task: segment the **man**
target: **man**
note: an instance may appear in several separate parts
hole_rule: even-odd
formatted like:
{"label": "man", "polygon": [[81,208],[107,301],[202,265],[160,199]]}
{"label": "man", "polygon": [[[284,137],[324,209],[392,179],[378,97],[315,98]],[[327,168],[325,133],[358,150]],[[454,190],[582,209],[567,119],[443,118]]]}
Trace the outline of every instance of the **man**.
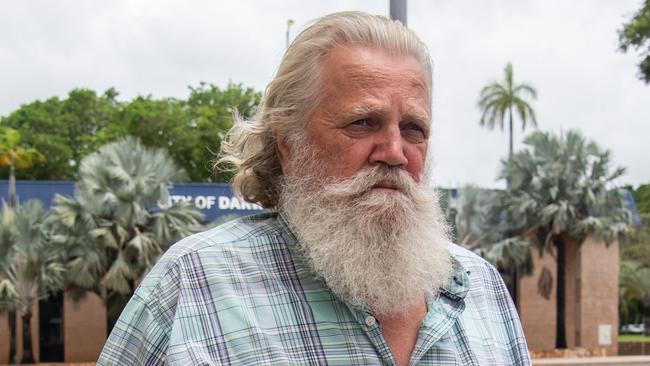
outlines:
{"label": "man", "polygon": [[428,187],[427,149],[431,128],[431,62],[426,48],[413,32],[386,18],[355,12],[326,15],[302,32],[288,49],[253,121],[237,120],[223,147],[221,162],[230,162],[238,168],[232,184],[241,197],[270,209],[271,213],[240,219],[180,241],[165,254],[138,289],[113,330],[98,364],[337,364],[341,365],[410,364],[460,365],[526,365],[531,364],[517,314],[497,271],[477,256],[447,241],[448,230],[433,190]]}

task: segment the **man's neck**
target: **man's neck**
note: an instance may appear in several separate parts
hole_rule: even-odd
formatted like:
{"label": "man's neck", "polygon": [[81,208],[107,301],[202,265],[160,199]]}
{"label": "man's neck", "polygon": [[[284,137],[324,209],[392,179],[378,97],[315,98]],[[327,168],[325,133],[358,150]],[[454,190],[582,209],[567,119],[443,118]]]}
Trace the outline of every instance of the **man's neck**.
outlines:
{"label": "man's neck", "polygon": [[424,297],[421,301],[402,312],[396,314],[386,315],[377,315],[380,322],[383,336],[386,341],[397,364],[398,365],[408,365],[410,360],[411,355],[415,347],[417,340],[421,322],[427,312],[427,306]]}

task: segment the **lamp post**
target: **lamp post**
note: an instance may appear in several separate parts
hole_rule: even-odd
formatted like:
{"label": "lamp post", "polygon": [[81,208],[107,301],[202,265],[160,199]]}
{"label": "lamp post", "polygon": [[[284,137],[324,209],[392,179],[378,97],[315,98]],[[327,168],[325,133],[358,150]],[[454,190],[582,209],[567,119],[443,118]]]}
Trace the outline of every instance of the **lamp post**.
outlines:
{"label": "lamp post", "polygon": [[449,192],[450,196],[449,205],[449,216],[451,228],[451,233],[454,240],[457,240],[457,231],[456,218],[458,211],[457,212],[458,200],[458,190],[455,188],[451,188]]}
{"label": "lamp post", "polygon": [[407,0],[390,0],[390,18],[396,20],[400,21],[404,26],[407,26]]}
{"label": "lamp post", "polygon": [[287,20],[286,37],[286,48],[288,48],[290,43],[290,30],[291,26],[295,23],[294,20],[290,19]]}

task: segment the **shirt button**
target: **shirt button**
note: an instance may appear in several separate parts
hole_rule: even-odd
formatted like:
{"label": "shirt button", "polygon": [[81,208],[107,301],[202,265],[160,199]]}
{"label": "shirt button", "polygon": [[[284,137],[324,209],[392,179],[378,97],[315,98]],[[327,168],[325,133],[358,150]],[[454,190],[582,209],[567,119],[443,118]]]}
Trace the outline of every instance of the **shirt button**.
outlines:
{"label": "shirt button", "polygon": [[367,326],[371,327],[375,325],[376,324],[376,320],[375,317],[371,316],[367,316],[365,319],[365,322]]}

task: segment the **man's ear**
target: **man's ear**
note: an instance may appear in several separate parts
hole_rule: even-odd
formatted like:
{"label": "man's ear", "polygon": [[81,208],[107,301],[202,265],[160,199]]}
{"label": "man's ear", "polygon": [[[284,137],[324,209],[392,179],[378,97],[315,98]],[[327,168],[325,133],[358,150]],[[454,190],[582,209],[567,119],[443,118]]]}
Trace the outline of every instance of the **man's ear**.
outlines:
{"label": "man's ear", "polygon": [[282,170],[285,175],[287,174],[288,164],[289,159],[290,155],[290,149],[285,137],[279,135],[275,132],[276,150],[278,157]]}

